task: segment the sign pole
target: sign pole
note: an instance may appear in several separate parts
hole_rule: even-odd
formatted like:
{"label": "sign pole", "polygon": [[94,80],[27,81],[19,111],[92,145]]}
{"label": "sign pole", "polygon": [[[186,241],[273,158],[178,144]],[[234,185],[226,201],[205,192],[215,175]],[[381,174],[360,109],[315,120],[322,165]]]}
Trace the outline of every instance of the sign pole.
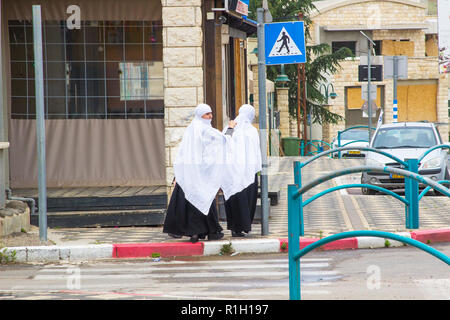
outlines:
{"label": "sign pole", "polygon": [[369,39],[368,41],[369,46],[368,51],[368,98],[368,102],[367,100],[368,106],[368,115],[369,121],[368,120],[369,139],[369,144],[371,140],[372,122],[372,98],[370,93],[371,81],[371,57],[372,43]]}
{"label": "sign pole", "polygon": [[268,202],[268,179],[267,146],[266,99],[266,76],[265,53],[264,17],[265,9],[261,8],[257,8],[257,27],[258,49],[258,81],[259,113],[260,142],[262,161],[262,171],[260,176],[261,182],[261,235],[264,236],[268,235],[269,231],[268,224],[269,213]]}
{"label": "sign pole", "polygon": [[398,109],[397,90],[398,68],[398,58],[399,57],[395,56],[393,58],[393,95],[394,93],[393,102],[393,123],[397,123],[398,121]]}
{"label": "sign pole", "polygon": [[36,119],[37,141],[38,167],[39,207],[39,233],[41,241],[47,241],[47,206],[46,183],[46,174],[45,133],[44,94],[42,42],[42,32],[41,9],[41,5],[32,5],[33,19],[33,24],[35,68],[35,81],[36,103]]}
{"label": "sign pole", "polygon": [[367,55],[368,61],[368,99],[367,103],[368,107],[368,130],[369,142],[370,144],[372,133],[372,98],[370,93],[371,79],[371,55],[373,47],[375,44],[364,32],[360,31],[360,32],[363,36],[367,38],[368,42],[368,51]]}

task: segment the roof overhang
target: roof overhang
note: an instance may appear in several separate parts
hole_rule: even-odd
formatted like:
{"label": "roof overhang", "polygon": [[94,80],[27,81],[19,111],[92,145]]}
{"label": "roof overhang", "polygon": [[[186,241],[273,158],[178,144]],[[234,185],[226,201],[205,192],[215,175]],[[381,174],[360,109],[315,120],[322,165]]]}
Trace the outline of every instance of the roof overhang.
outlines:
{"label": "roof overhang", "polygon": [[238,14],[235,14],[229,11],[223,12],[223,14],[227,18],[227,22],[226,23],[231,27],[245,32],[249,37],[257,32],[257,23],[251,20],[243,18],[244,17]]}

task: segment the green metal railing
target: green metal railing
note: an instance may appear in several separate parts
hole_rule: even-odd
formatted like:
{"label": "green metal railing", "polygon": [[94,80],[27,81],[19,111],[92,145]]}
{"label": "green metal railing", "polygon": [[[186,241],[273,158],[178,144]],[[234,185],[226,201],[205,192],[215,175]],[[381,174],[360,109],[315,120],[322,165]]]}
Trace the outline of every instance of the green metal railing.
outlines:
{"label": "green metal railing", "polygon": [[[300,146],[300,155],[303,156],[308,156],[316,154],[318,154],[324,151],[324,146],[328,146],[329,149],[332,149],[332,145],[324,141],[320,140],[309,140],[305,146],[303,139],[302,141],[301,139]],[[308,149],[308,146],[311,146],[311,151],[310,151],[305,154],[305,153]],[[312,148],[314,147],[315,149]]]}
{"label": "green metal railing", "polygon": [[[337,234],[323,239],[301,250],[299,242],[304,233],[303,214],[303,207],[320,197],[331,192],[346,188],[363,187],[379,191],[394,197],[405,205],[405,224],[407,229],[417,229],[419,225],[419,201],[431,188],[445,195],[450,197],[450,190],[440,183],[449,181],[445,180],[437,182],[418,174],[419,159],[421,160],[434,149],[445,148],[450,149],[450,145],[445,144],[430,148],[418,159],[407,159],[403,161],[392,155],[383,151],[367,147],[344,147],[328,150],[313,157],[302,163],[298,161],[294,162],[295,185],[288,185],[288,222],[289,244],[289,269],[290,299],[300,299],[300,257],[317,247],[329,242],[343,238],[355,236],[372,236],[392,239],[415,246],[439,258],[450,265],[450,259],[438,251],[417,241],[389,233],[378,231],[356,231]],[[362,150],[378,153],[388,157],[403,165],[406,170],[384,166],[361,166],[339,170],[323,176],[302,187],[301,169],[316,159],[329,154],[355,148]],[[350,184],[333,187],[319,193],[304,201],[303,196],[306,192],[318,185],[333,178],[359,172],[383,172],[405,176],[405,194],[404,198],[393,192],[384,188],[367,184]],[[419,183],[426,185],[426,189],[419,195]]]}
{"label": "green metal railing", "polygon": [[[359,125],[357,126],[353,126],[341,131],[338,131],[337,140],[338,144],[337,146],[338,148],[355,143],[360,142],[365,142],[369,143],[369,141],[367,140],[355,140],[341,145],[341,134],[347,131],[349,131],[353,129],[364,128],[368,129],[369,127],[367,126]],[[338,157],[340,160],[341,156],[341,154],[339,151],[338,153]],[[371,130],[376,130],[376,128],[371,127]],[[356,150],[352,148],[351,150]]]}

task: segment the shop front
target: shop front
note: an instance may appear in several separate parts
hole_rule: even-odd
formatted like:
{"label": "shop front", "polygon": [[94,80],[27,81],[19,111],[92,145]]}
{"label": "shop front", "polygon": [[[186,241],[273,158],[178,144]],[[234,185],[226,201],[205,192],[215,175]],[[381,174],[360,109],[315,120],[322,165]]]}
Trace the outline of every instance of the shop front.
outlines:
{"label": "shop front", "polygon": [[3,73],[6,73],[5,90],[9,132],[10,150],[9,157],[10,187],[14,189],[37,188],[36,141],[35,121],[36,117],[32,18],[32,4],[40,4],[42,8],[42,20],[45,109],[47,160],[47,187],[59,187],[148,186],[165,184],[164,149],[164,113],[161,2],[137,0],[126,1],[112,0],[89,1],[85,0],[73,1],[50,0],[44,1],[17,0],[13,1],[2,1],[2,39]]}

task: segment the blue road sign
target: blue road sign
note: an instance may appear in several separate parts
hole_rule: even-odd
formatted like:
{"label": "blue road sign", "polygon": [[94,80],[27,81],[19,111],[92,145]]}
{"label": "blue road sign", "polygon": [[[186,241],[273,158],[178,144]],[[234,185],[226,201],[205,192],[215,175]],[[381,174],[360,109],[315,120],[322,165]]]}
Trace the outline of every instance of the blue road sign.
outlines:
{"label": "blue road sign", "polygon": [[304,21],[295,21],[293,22],[286,22],[265,24],[265,65],[304,63],[306,62],[306,51],[304,29]]}

